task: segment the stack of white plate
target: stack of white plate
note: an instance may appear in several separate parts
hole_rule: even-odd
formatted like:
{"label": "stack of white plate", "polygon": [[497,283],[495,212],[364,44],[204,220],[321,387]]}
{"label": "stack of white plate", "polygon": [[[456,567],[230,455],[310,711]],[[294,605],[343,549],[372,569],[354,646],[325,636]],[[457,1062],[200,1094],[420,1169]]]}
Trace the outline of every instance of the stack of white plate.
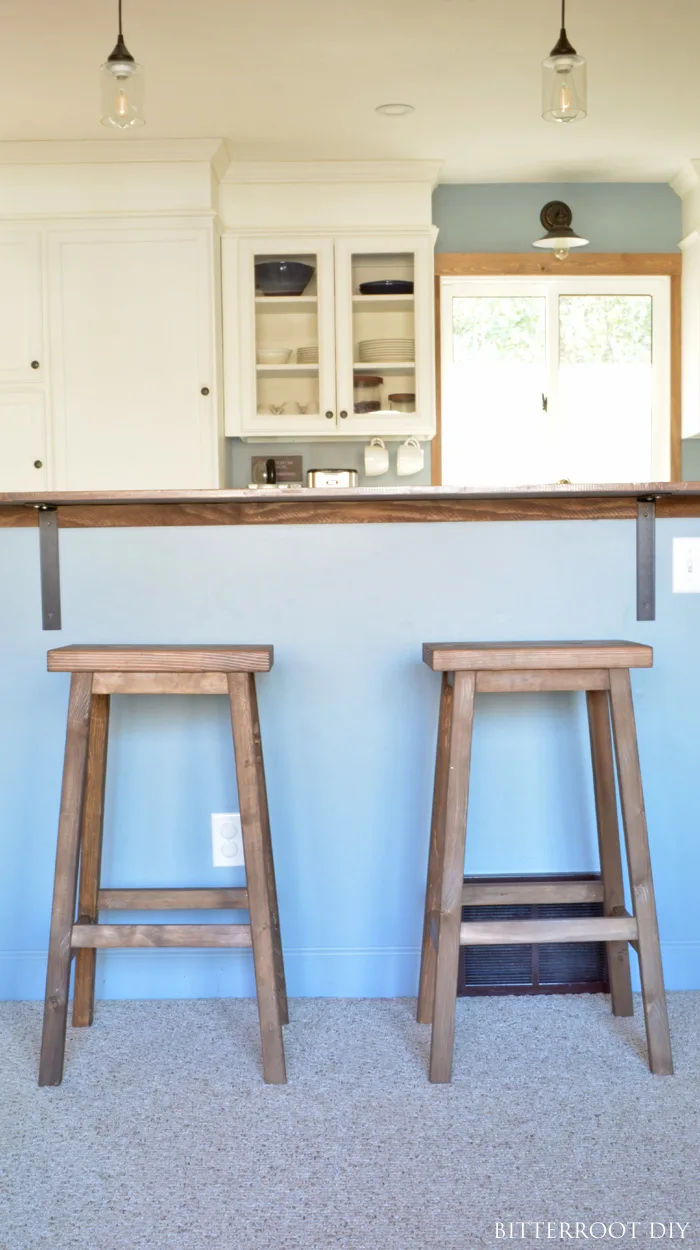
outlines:
{"label": "stack of white plate", "polygon": [[300,364],[318,364],[318,345],[299,347],[297,350],[297,362]]}
{"label": "stack of white plate", "polygon": [[413,362],[415,357],[415,339],[399,338],[397,339],[376,339],[361,341],[358,346],[360,361],[365,363],[380,362]]}

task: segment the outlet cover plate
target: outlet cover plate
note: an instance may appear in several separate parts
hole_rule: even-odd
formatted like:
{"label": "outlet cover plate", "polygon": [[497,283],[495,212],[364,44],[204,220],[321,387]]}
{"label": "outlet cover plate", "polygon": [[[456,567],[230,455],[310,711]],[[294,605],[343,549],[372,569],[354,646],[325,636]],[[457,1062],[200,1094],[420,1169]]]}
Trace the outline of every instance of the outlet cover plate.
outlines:
{"label": "outlet cover plate", "polygon": [[700,593],[700,538],[683,538],[673,537],[673,593]]}
{"label": "outlet cover plate", "polygon": [[240,813],[211,813],[213,867],[244,867],[243,845]]}

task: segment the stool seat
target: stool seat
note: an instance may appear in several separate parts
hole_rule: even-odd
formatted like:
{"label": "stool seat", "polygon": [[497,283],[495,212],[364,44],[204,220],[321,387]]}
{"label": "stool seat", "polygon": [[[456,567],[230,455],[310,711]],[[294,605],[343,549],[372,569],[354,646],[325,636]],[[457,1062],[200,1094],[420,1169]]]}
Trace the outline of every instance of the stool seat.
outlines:
{"label": "stool seat", "polygon": [[626,641],[587,642],[583,641],[550,642],[511,642],[493,643],[487,642],[423,643],[423,660],[432,670],[442,672],[492,670],[516,670],[599,669],[653,667],[653,647]]}
{"label": "stool seat", "polygon": [[268,672],[273,666],[273,647],[269,645],[198,645],[194,644],[174,645],[108,645],[76,644],[48,651],[48,671],[53,672],[225,672]]}

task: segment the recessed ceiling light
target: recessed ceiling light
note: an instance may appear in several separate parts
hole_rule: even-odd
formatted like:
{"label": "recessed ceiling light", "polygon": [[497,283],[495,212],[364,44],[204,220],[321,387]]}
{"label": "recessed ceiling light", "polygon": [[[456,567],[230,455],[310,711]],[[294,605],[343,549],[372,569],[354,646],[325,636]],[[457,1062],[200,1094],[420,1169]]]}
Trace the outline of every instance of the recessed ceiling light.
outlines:
{"label": "recessed ceiling light", "polygon": [[415,112],[414,106],[404,103],[387,103],[376,107],[375,111],[380,114],[391,116],[404,116]]}

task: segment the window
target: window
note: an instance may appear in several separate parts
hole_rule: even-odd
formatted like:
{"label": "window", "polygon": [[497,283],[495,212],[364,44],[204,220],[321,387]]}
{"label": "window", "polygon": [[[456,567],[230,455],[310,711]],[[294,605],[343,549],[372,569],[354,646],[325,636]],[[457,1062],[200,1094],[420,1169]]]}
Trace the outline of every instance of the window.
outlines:
{"label": "window", "polygon": [[546,277],[518,278],[441,278],[442,422],[442,483],[449,485],[514,486],[562,481],[603,483],[670,479],[670,279],[666,277]]}

